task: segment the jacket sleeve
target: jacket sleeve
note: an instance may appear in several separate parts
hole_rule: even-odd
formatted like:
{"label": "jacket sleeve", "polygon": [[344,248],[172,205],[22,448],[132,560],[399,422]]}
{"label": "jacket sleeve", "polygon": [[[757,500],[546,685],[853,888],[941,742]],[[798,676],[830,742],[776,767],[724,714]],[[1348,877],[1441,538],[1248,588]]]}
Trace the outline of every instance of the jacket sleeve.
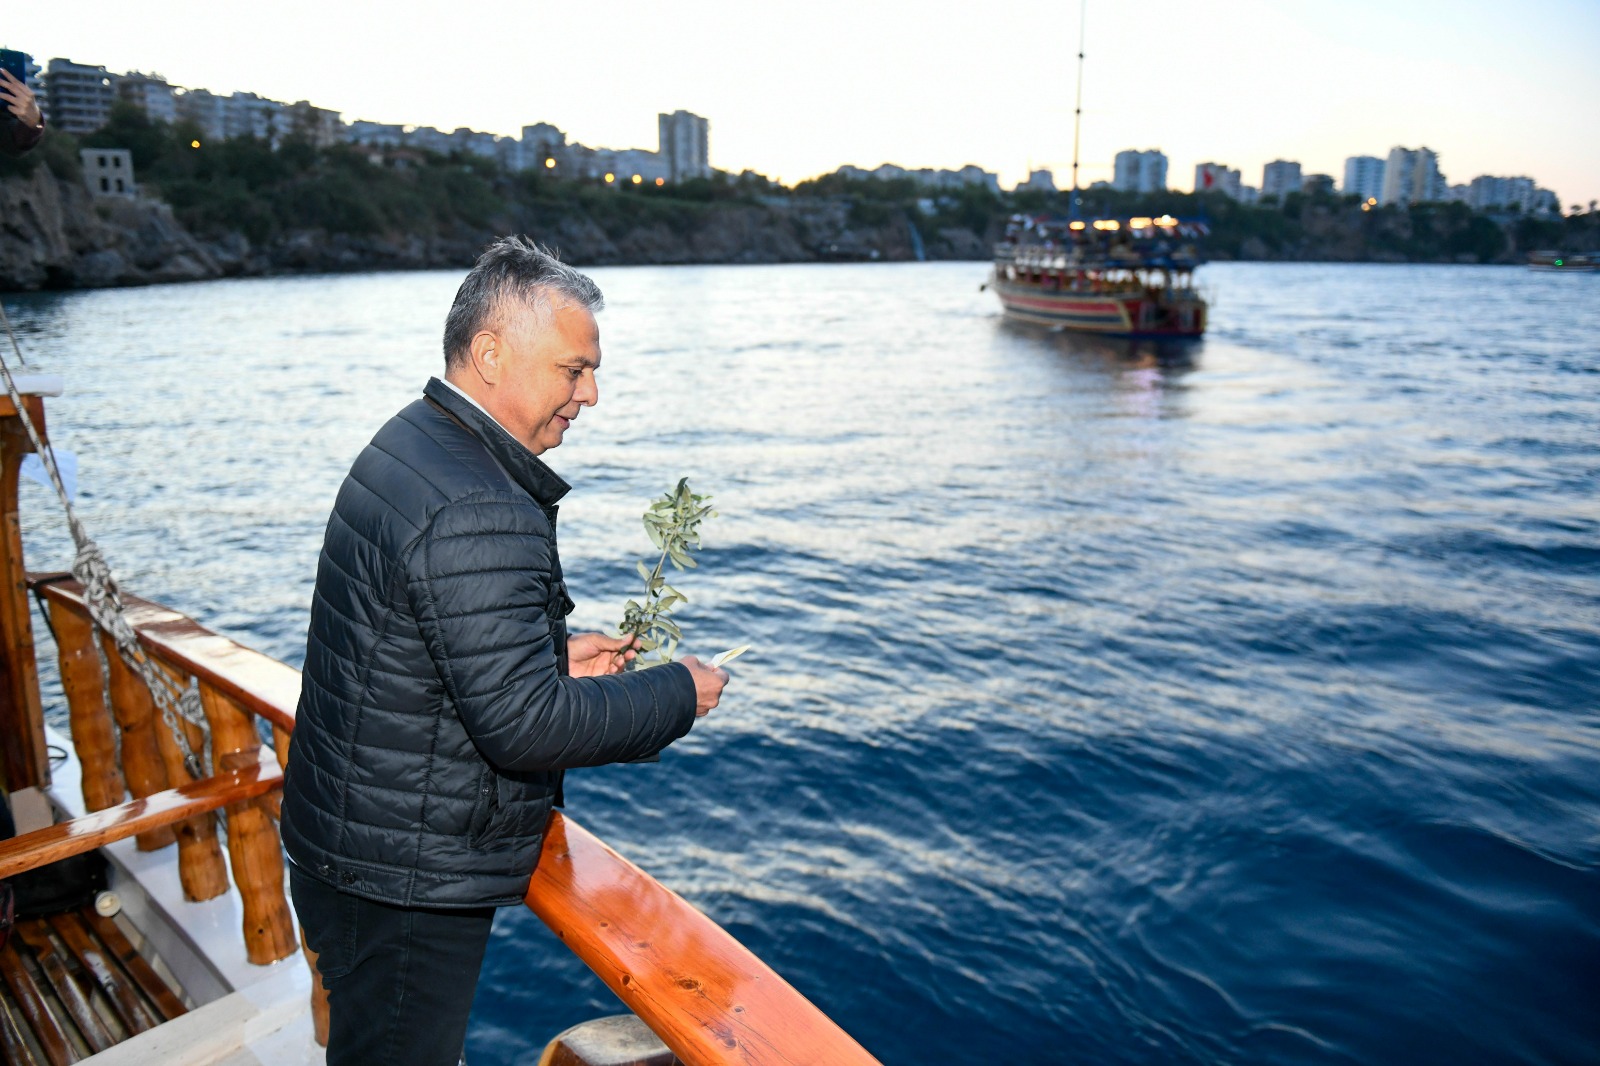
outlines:
{"label": "jacket sleeve", "polygon": [[468,734],[492,764],[503,771],[555,770],[646,758],[688,732],[694,721],[695,691],[688,669],[679,664],[595,678],[573,678],[559,675],[548,609],[552,565],[548,523],[528,500],[494,492],[444,506],[413,544],[405,566],[408,598],[435,666]]}

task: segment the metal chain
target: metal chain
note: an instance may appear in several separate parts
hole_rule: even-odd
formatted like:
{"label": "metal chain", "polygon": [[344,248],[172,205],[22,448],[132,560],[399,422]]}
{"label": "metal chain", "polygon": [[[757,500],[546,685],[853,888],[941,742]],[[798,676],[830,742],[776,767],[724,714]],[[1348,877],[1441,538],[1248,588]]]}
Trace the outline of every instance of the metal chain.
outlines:
{"label": "metal chain", "polygon": [[[3,352],[0,352],[0,374],[27,434],[63,506],[76,549],[72,573],[83,586],[83,596],[94,627],[110,637],[124,663],[144,681],[156,703],[193,779],[205,777],[201,759],[196,755],[179,718],[201,729],[209,749],[209,732],[197,688],[191,684],[180,689],[176,682],[148,658],[139,643],[137,635],[125,617],[126,610],[117,584],[100,547],[87,532],[75,510],[61,478],[52,448],[42,437],[25,406]],[[0,303],[0,317],[19,361],[25,362],[4,306]]]}

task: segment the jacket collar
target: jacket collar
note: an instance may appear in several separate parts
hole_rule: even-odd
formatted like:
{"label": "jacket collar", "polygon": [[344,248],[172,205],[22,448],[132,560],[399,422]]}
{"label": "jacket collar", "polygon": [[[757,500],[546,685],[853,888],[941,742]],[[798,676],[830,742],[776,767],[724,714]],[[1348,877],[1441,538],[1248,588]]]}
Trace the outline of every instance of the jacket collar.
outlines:
{"label": "jacket collar", "polygon": [[547,507],[555,505],[571,488],[567,483],[487,414],[437,378],[430,378],[424,390],[424,395],[468,428],[483,444],[509,475],[539,503]]}

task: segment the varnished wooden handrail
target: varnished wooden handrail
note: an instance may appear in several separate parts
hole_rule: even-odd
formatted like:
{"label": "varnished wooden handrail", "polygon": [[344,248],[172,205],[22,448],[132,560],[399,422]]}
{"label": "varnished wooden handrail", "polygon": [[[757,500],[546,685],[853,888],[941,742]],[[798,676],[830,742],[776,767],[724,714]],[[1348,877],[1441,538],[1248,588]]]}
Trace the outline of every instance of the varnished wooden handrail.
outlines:
{"label": "varnished wooden handrail", "polygon": [[[538,865],[524,901],[685,1063],[694,1066],[825,1064],[829,1066],[875,1066],[877,1060],[811,1002],[707,916],[559,812],[551,816]],[[163,663],[196,676],[202,686],[227,695],[244,709],[271,720],[279,742],[294,729],[300,672],[237,644],[160,605],[128,597],[129,616],[145,648]],[[281,782],[277,767],[288,746],[282,742],[257,750],[260,788],[248,794],[209,799],[207,810],[263,795]],[[84,612],[81,588],[73,581],[40,586],[52,604]],[[163,814],[160,825],[193,815],[193,808]],[[0,876],[6,876],[7,845],[0,845]],[[148,804],[187,790],[181,788],[137,803]],[[196,790],[221,778],[187,787]]]}
{"label": "varnished wooden handrail", "polygon": [[714,921],[557,811],[548,824],[542,854],[525,898],[526,905],[613,990],[688,1066],[723,1064],[866,1066],[877,1061],[840,1027]]}
{"label": "varnished wooden handrail", "polygon": [[260,797],[281,785],[282,775],[271,749],[261,749],[254,764],[138,799],[0,842],[0,880],[162,826],[179,822],[218,808]]}
{"label": "varnished wooden handrail", "polygon": [[[181,613],[135,596],[124,596],[128,617],[146,650],[180,671],[211,685],[276,726],[292,730],[300,686],[300,671],[206,629]],[[82,587],[77,581],[52,581],[36,585],[49,602],[86,614]]]}

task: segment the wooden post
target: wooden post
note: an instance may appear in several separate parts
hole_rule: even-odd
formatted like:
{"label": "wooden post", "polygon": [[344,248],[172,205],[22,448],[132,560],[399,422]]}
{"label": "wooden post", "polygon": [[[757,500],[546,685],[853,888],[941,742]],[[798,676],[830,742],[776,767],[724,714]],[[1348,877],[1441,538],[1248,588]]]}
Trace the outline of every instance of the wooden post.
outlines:
{"label": "wooden post", "polygon": [[51,622],[57,638],[62,685],[68,701],[72,737],[81,765],[82,789],[87,811],[96,811],[122,803],[126,787],[122,773],[116,762],[114,726],[105,698],[104,678],[91,621],[81,614],[55,604],[50,607]]}
{"label": "wooden post", "polygon": [[[213,814],[205,813],[173,826],[178,844],[180,880],[187,900],[200,901],[214,898],[226,892],[228,885],[227,869],[224,861]],[[180,787],[197,779],[187,768],[182,750],[142,679],[128,671],[133,687],[128,696],[144,700],[170,788]],[[203,752],[204,737],[201,729],[179,718],[178,722],[192,752]],[[186,679],[157,663],[156,667],[172,679],[180,692],[187,683]]]}
{"label": "wooden post", "polygon": [[[0,748],[0,775],[9,792],[28,787],[48,788],[50,780],[42,707],[40,699],[18,507],[19,467],[25,455],[33,450],[18,413],[8,396],[0,396],[0,734],[6,741]],[[45,433],[44,404],[39,396],[23,396],[23,404],[44,437]]]}
{"label": "wooden post", "polygon": [[[315,1040],[320,1046],[327,1047],[329,1033],[329,1010],[328,993],[323,983],[317,964],[318,954],[311,950],[302,930],[300,940],[302,951],[311,972],[313,986],[311,1000]],[[276,723],[273,727],[274,750],[280,767],[286,771],[292,737],[291,732]],[[281,792],[276,792],[267,798],[281,803]]]}
{"label": "wooden post", "polygon": [[[113,642],[102,633],[101,640],[106,656],[113,713],[121,730],[123,769],[128,789],[134,798],[141,799],[165,790],[168,786],[167,777],[154,730],[165,725],[155,721],[153,703],[141,679],[122,662]],[[164,826],[137,836],[138,850],[150,851],[171,845],[177,837],[171,826]]]}
{"label": "wooden post", "polygon": [[[284,890],[284,858],[277,829],[260,799],[233,804],[227,808],[229,853],[244,912],[244,932],[248,960],[263,965],[285,958],[296,950],[294,928]],[[213,756],[218,771],[256,763],[260,757],[260,743],[252,716],[233,699],[204,682],[200,688],[201,700],[211,727]]]}

